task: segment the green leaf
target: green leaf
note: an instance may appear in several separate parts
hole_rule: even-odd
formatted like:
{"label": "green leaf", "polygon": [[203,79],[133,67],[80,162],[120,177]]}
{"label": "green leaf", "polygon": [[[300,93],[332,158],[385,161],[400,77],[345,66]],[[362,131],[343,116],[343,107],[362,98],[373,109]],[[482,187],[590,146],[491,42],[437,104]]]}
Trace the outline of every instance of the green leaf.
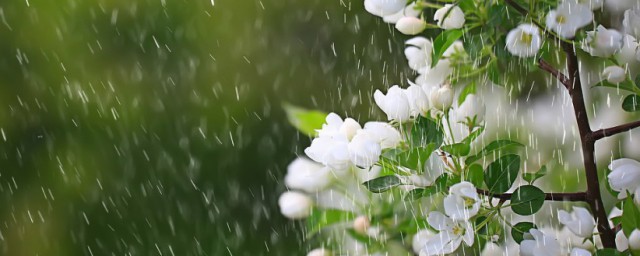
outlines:
{"label": "green leaf", "polygon": [[480,188],[483,186],[484,178],[484,171],[481,165],[477,164],[473,164],[469,166],[468,176],[469,182],[471,182],[476,188]]}
{"label": "green leaf", "polygon": [[460,105],[465,101],[466,97],[470,94],[475,94],[477,90],[476,89],[476,82],[474,81],[472,81],[464,87],[464,88],[460,93],[459,97],[458,98],[458,105]]}
{"label": "green leaf", "polygon": [[623,100],[622,107],[624,111],[631,112],[640,111],[640,95],[631,94],[633,95],[629,95]]}
{"label": "green leaf", "polygon": [[509,140],[497,140],[490,143],[486,146],[479,152],[477,154],[470,156],[466,158],[465,163],[468,165],[488,155],[494,151],[500,150],[503,149],[510,147],[516,146],[520,147],[524,147],[524,145],[518,142]]}
{"label": "green leaf", "polygon": [[520,164],[520,156],[512,154],[508,154],[491,163],[487,168],[485,174],[484,180],[486,185],[487,185],[490,193],[496,194],[505,193],[513,184],[517,176],[519,170]]}
{"label": "green leaf", "polygon": [[289,122],[299,131],[304,134],[308,136],[316,136],[316,130],[321,129],[323,125],[328,114],[320,111],[314,110],[310,110],[302,108],[289,104],[283,104],[283,107],[287,115]]}
{"label": "green leaf", "polygon": [[380,193],[402,184],[401,179],[394,175],[387,175],[389,176],[384,176],[380,177],[364,182],[363,185],[369,190],[374,193]]}
{"label": "green leaf", "polygon": [[635,77],[634,81],[636,88],[640,89],[640,74],[639,74]]}
{"label": "green leaf", "polygon": [[622,208],[623,212],[621,222],[624,233],[628,237],[634,229],[640,229],[640,211],[634,203],[633,199],[629,196],[624,202]]}
{"label": "green leaf", "polygon": [[511,208],[513,212],[520,215],[527,216],[536,213],[542,206],[545,200],[545,193],[541,190],[535,186],[531,185],[525,185],[516,189],[512,195],[511,200]]}
{"label": "green leaf", "polygon": [[470,151],[470,147],[468,144],[464,143],[454,143],[456,144],[445,145],[441,146],[440,149],[452,155],[457,156],[464,156],[468,155]]}
{"label": "green leaf", "polygon": [[395,159],[400,165],[419,172],[423,172],[424,167],[425,163],[429,158],[435,149],[435,145],[432,143],[424,147],[417,147],[397,154]]}
{"label": "green leaf", "polygon": [[356,231],[352,228],[347,228],[346,231],[352,238],[362,243],[367,247],[369,251],[375,251],[379,250],[384,247],[382,244],[375,239],[365,234],[361,234]]}
{"label": "green leaf", "polygon": [[457,40],[463,35],[463,31],[459,29],[455,29],[453,30],[447,30],[438,35],[438,37],[434,40],[433,45],[433,49],[434,49],[432,57],[432,62],[431,67],[435,67],[439,60],[442,56],[445,51]]}
{"label": "green leaf", "polygon": [[356,218],[354,213],[346,211],[335,209],[328,209],[322,210],[318,209],[314,209],[311,215],[306,219],[307,227],[307,237],[310,237],[322,229],[328,226],[338,223],[350,221]]}
{"label": "green leaf", "polygon": [[421,188],[417,188],[410,191],[406,194],[405,195],[403,199],[406,201],[412,201],[417,200],[424,197],[428,197],[437,193],[438,191],[437,187],[435,186],[427,186],[429,187]]}
{"label": "green leaf", "polygon": [[605,249],[600,249],[595,252],[594,256],[618,256],[629,255],[631,254],[623,252],[619,252],[615,249],[611,248],[603,248]]}
{"label": "green leaf", "polygon": [[469,134],[466,138],[461,141],[461,143],[465,143],[468,145],[469,145],[482,134],[483,131],[484,133],[484,127],[481,127],[477,129]]}
{"label": "green leaf", "polygon": [[520,222],[513,226],[511,230],[511,234],[513,239],[519,244],[524,240],[524,234],[529,232],[532,229],[537,229],[536,225],[530,222]]}
{"label": "green leaf", "polygon": [[523,179],[529,183],[530,184],[531,184],[536,180],[542,177],[547,174],[547,170],[546,166],[542,166],[537,172],[533,173],[524,173],[523,175]]}
{"label": "green leaf", "polygon": [[408,218],[399,224],[396,228],[396,230],[407,234],[414,234],[421,230],[426,229],[430,229],[430,227],[428,223],[426,218],[419,218],[412,217]]}
{"label": "green leaf", "polygon": [[411,134],[411,139],[413,147],[418,147],[432,143],[434,144],[435,148],[439,148],[443,142],[444,134],[441,126],[431,119],[419,116],[416,120],[412,127]]}
{"label": "green leaf", "polygon": [[638,88],[634,87],[630,82],[626,81],[621,83],[615,84],[611,83],[606,80],[603,80],[593,86],[594,87],[605,87],[619,89],[628,91],[636,93],[638,92]]}

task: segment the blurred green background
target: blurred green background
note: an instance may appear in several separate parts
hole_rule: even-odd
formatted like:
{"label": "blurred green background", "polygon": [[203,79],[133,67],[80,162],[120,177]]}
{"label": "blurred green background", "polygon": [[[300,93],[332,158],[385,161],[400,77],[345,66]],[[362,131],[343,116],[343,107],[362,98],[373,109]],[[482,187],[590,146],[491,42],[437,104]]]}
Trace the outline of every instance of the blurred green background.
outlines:
{"label": "blurred green background", "polygon": [[310,142],[289,126],[281,106],[283,102],[330,111],[347,111],[364,122],[379,113],[370,113],[371,91],[405,79],[407,69],[402,51],[403,36],[390,37],[394,29],[363,11],[362,0],[202,0],[198,1],[170,0],[2,0],[0,6],[0,255],[288,255],[305,253],[308,249],[300,235],[299,223],[288,221],[278,213],[277,198],[285,188],[281,181],[287,165]]}

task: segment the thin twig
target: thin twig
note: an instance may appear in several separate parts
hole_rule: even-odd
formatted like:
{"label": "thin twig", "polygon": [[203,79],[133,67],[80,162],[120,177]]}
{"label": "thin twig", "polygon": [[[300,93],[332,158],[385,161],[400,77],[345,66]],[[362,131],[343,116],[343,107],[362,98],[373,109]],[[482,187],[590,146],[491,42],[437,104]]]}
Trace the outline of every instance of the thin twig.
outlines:
{"label": "thin twig", "polygon": [[630,130],[636,128],[640,127],[640,121],[636,121],[632,122],[617,126],[598,130],[591,133],[591,139],[595,141],[596,141],[603,138],[615,135],[619,133],[625,132]]}
{"label": "thin twig", "polygon": [[548,72],[552,75],[562,83],[564,87],[568,89],[571,85],[569,78],[561,72],[541,58],[539,59],[538,60],[538,66],[542,69]]}
{"label": "thin twig", "polygon": [[[552,201],[585,201],[587,200],[586,196],[586,192],[576,192],[572,193],[545,193],[545,200]],[[512,193],[494,194],[488,191],[480,189],[476,189],[478,193],[483,195],[488,196],[502,200],[510,200],[513,195]]]}

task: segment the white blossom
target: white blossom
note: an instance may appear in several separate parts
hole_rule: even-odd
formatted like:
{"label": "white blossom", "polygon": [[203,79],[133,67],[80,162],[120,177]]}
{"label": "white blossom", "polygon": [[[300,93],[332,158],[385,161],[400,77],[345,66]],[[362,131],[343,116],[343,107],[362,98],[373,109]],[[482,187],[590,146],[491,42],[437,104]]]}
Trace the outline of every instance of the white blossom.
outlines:
{"label": "white blossom", "polygon": [[445,85],[435,90],[431,91],[430,96],[431,103],[432,107],[438,110],[444,111],[450,108],[453,102],[454,94],[453,90],[451,89],[450,85],[445,84]]}
{"label": "white blossom", "polygon": [[512,54],[516,56],[523,57],[530,57],[535,56],[540,49],[542,44],[542,39],[540,35],[539,30],[535,25],[531,24],[522,24],[517,27],[513,29],[507,34],[506,41],[506,47],[508,51]]}
{"label": "white blossom", "polygon": [[427,220],[430,225],[439,232],[438,234],[433,236],[428,239],[424,248],[420,252],[420,256],[433,255],[439,255],[451,253],[457,249],[461,244],[464,241],[467,246],[472,246],[474,242],[474,232],[473,225],[468,221],[455,221],[440,212],[435,211],[430,213],[429,214]]}
{"label": "white blossom", "polygon": [[592,256],[591,252],[590,252],[587,250],[580,248],[573,248],[570,253],[570,256]]}
{"label": "white blossom", "polygon": [[624,12],[623,25],[624,28],[626,33],[633,36],[637,39],[640,38],[640,8],[632,8],[634,9],[629,9]]}
{"label": "white blossom", "polygon": [[409,45],[404,51],[405,57],[407,58],[409,67],[414,70],[417,71],[426,67],[430,67],[432,59],[432,55],[433,47],[431,40],[423,37],[415,37],[406,41],[405,44]]}
{"label": "white blossom", "polygon": [[464,25],[465,21],[465,17],[464,13],[460,7],[449,4],[445,4],[445,6],[437,10],[434,14],[434,19],[437,23],[438,26],[446,30],[451,29],[456,29],[460,28]]}
{"label": "white blossom", "polygon": [[446,196],[444,200],[444,205],[445,213],[453,220],[468,220],[477,214],[480,208],[481,201],[473,184],[469,182],[464,181],[450,187],[449,191],[449,195]]}
{"label": "white blossom", "polygon": [[596,225],[594,218],[588,210],[582,207],[578,207],[574,206],[571,214],[566,211],[562,210],[558,210],[558,220],[563,224],[569,228],[572,232],[581,237],[587,238],[592,237],[593,231]]}
{"label": "white blossom", "polygon": [[418,85],[411,82],[408,83],[412,84],[405,90],[405,94],[406,94],[410,104],[411,111],[411,115],[416,117],[420,115],[424,116],[430,108],[428,97],[421,86]]}
{"label": "white blossom", "polygon": [[629,247],[629,241],[626,236],[622,230],[618,231],[615,238],[616,248],[619,251],[626,251]]}
{"label": "white blossom", "polygon": [[629,193],[634,194],[637,201],[640,196],[640,163],[632,159],[622,158],[612,161],[609,168],[612,172],[607,176],[610,186],[614,191],[620,192],[618,195],[618,199],[623,199],[627,197]]}
{"label": "white blossom", "polygon": [[370,13],[377,16],[382,17],[389,15],[392,15],[404,9],[407,2],[406,0],[365,0],[364,3],[365,10]]}
{"label": "white blossom", "polygon": [[622,67],[616,66],[609,66],[604,69],[602,73],[602,77],[606,79],[609,83],[616,84],[620,83],[626,80],[626,75],[625,71]]}
{"label": "white blossom", "polygon": [[629,248],[632,250],[640,250],[640,230],[638,229],[634,229],[630,234],[628,238]]}
{"label": "white blossom", "polygon": [[406,17],[417,17],[420,15],[421,11],[420,9],[416,9],[416,3],[414,2],[405,7],[403,10],[401,10],[394,14],[385,16],[384,15],[383,20],[384,22],[394,24],[398,22],[401,18]]}
{"label": "white blossom", "polygon": [[285,183],[288,188],[302,190],[309,193],[320,191],[327,187],[332,182],[332,175],[329,168],[319,164],[304,157],[299,157],[289,164],[285,178]]}
{"label": "white blossom", "polygon": [[307,256],[329,256],[333,255],[330,251],[324,248],[316,248],[308,253]]}
{"label": "white blossom", "polygon": [[400,32],[406,35],[415,35],[421,33],[426,27],[426,22],[423,20],[419,18],[411,16],[407,16],[409,17],[403,17],[398,20],[395,27]]}
{"label": "white blossom", "polygon": [[484,103],[481,98],[474,94],[470,94],[466,96],[466,97],[463,103],[458,107],[456,111],[458,122],[469,124],[469,122],[473,122],[473,124],[479,124],[484,121],[484,118],[486,109]]}
{"label": "white blossom", "polygon": [[348,146],[349,142],[345,136],[333,138],[323,137],[314,138],[310,146],[305,149],[305,154],[313,160],[338,171],[344,170],[350,167]]}
{"label": "white blossom", "polygon": [[375,164],[379,159],[381,152],[381,147],[376,138],[372,136],[367,132],[361,129],[348,144],[348,152],[351,162],[355,165],[362,168],[368,168]]}
{"label": "white blossom", "polygon": [[589,24],[593,21],[593,14],[591,10],[588,6],[577,4],[572,1],[563,1],[556,9],[549,11],[546,17],[546,27],[551,30],[555,31],[560,36],[564,38],[573,38],[579,28],[583,27]]}
{"label": "white blossom", "polygon": [[595,10],[600,8],[603,7],[604,1],[605,0],[564,0],[567,1],[572,1],[582,5],[588,6],[591,10]]}
{"label": "white blossom", "polygon": [[392,126],[387,123],[383,122],[377,122],[373,121],[365,123],[363,131],[369,134],[370,137],[375,141],[380,144],[382,149],[393,148],[399,144],[402,139],[400,132]]}
{"label": "white blossom", "polygon": [[623,45],[616,55],[616,58],[620,64],[627,64],[634,63],[640,61],[636,57],[640,57],[640,53],[638,41],[632,35],[625,34],[623,37]]}
{"label": "white blossom", "polygon": [[361,129],[360,123],[351,118],[345,118],[344,120],[338,115],[334,113],[329,113],[325,119],[322,129],[318,130],[318,137],[337,138],[343,136],[349,140],[355,135],[357,131]]}
{"label": "white blossom", "polygon": [[524,238],[533,238],[523,240],[520,245],[520,256],[538,256],[542,255],[547,256],[559,256],[563,255],[560,245],[556,239],[550,236],[548,236],[536,229],[530,229],[527,235],[526,233]]}
{"label": "white blossom", "polygon": [[313,202],[311,198],[305,194],[299,192],[291,191],[287,191],[282,194],[279,198],[278,202],[280,209],[281,213],[286,217],[292,219],[302,219],[308,217],[311,213],[313,206]]}
{"label": "white blossom", "polygon": [[436,235],[434,232],[429,229],[421,229],[413,236],[412,241],[412,248],[415,253],[418,254],[423,250],[425,245],[430,238]]}
{"label": "white blossom", "polygon": [[587,32],[587,37],[584,42],[584,50],[591,54],[592,56],[605,57],[609,57],[613,55],[622,48],[623,44],[623,35],[615,29],[608,29],[599,24],[596,30]]}
{"label": "white blossom", "polygon": [[425,67],[417,71],[420,75],[416,79],[415,83],[419,85],[423,86],[423,90],[430,95],[430,92],[434,89],[440,87],[446,81],[448,77],[452,74],[453,70],[451,66],[451,62],[447,59],[440,59],[439,61],[433,68],[429,67]]}
{"label": "white blossom", "polygon": [[400,122],[404,122],[409,120],[411,113],[410,104],[408,99],[403,89],[395,85],[388,89],[386,96],[380,90],[376,90],[374,94],[374,99],[376,103],[379,107],[387,116],[389,120],[395,120]]}

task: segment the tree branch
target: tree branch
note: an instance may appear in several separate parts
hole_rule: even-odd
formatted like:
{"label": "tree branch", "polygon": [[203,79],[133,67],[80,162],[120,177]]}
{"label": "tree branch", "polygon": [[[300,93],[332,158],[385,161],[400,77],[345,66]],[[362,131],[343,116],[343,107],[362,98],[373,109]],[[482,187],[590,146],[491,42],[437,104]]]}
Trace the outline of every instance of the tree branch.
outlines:
{"label": "tree branch", "polygon": [[568,89],[571,85],[569,78],[557,69],[545,61],[541,58],[539,59],[538,60],[538,66],[549,73],[561,82],[564,87]]}
{"label": "tree branch", "polygon": [[634,129],[640,127],[640,121],[635,121],[633,122],[632,122],[617,126],[598,130],[591,133],[591,139],[595,141],[596,141],[603,138],[611,136]]}
{"label": "tree branch", "polygon": [[[573,193],[545,193],[545,200],[552,201],[585,201],[587,200],[585,192],[575,192]],[[480,194],[503,200],[510,200],[513,195],[512,193],[493,194],[488,191],[480,189],[477,189],[477,192]]]}

